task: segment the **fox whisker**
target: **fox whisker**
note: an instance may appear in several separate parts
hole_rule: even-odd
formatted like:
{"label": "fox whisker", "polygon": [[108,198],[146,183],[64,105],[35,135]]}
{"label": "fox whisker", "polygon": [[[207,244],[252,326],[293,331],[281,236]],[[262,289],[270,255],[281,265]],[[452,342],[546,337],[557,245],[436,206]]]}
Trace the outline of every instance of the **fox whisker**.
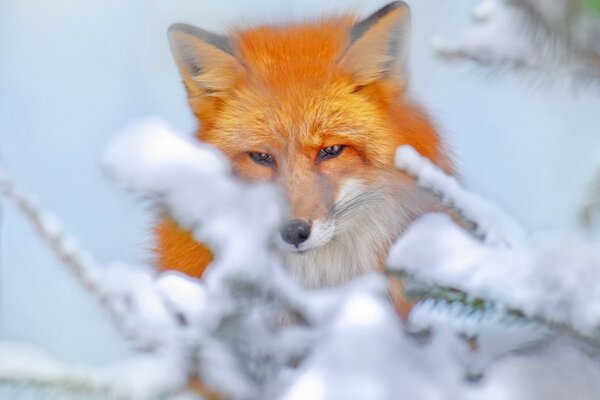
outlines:
{"label": "fox whisker", "polygon": [[378,187],[364,192],[354,197],[349,199],[349,195],[342,197],[334,206],[333,218],[336,223],[336,231],[341,231],[347,228],[348,223],[354,220],[360,214],[365,211],[366,206],[372,207],[376,207],[385,200],[385,196],[381,194],[381,188]]}

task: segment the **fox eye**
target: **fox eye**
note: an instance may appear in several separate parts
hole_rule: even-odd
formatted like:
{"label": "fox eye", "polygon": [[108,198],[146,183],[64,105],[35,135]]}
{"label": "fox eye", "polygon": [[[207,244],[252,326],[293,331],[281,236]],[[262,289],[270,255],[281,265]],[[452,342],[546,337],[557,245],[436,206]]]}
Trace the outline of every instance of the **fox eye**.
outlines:
{"label": "fox eye", "polygon": [[274,165],[275,160],[274,159],[271,155],[267,153],[258,152],[254,152],[250,151],[252,152],[248,152],[249,157],[255,162],[259,164],[267,166],[271,166]]}
{"label": "fox eye", "polygon": [[318,156],[319,160],[323,160],[336,157],[344,150],[346,146],[344,145],[332,145],[334,146],[330,146],[322,148],[319,152]]}

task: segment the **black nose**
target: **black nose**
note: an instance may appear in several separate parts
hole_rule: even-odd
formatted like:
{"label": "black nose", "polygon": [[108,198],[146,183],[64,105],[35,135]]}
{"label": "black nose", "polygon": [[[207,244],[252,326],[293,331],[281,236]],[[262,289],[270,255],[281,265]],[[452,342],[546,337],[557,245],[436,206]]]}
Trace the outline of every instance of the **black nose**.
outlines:
{"label": "black nose", "polygon": [[296,246],[297,247],[303,242],[310,236],[310,227],[306,221],[300,220],[292,220],[282,227],[281,231],[280,231],[282,239],[286,242]]}

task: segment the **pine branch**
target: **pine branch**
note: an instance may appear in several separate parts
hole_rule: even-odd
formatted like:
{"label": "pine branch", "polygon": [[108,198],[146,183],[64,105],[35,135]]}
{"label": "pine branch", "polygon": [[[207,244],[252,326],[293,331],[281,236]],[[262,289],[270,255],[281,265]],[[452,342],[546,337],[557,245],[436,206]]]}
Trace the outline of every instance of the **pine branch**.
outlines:
{"label": "pine branch", "polygon": [[455,178],[447,175],[428,159],[420,155],[411,146],[400,146],[396,153],[396,167],[400,170],[415,178],[419,187],[431,193],[440,199],[444,204],[450,208],[450,215],[458,219],[459,223],[468,228],[474,235],[488,243],[510,247],[520,246],[525,240],[527,236],[521,227],[507,214],[494,204],[486,200],[477,194],[466,191]]}
{"label": "pine branch", "polygon": [[442,286],[432,283],[421,281],[401,271],[391,271],[387,270],[386,274],[400,277],[406,281],[405,293],[408,298],[415,302],[432,301],[442,307],[453,307],[462,315],[477,319],[482,319],[488,317],[502,318],[507,326],[515,324],[538,324],[570,336],[594,348],[600,348],[600,334],[588,335],[574,329],[570,325],[545,318],[539,315],[531,315],[518,308],[505,306],[490,298],[471,295],[467,292],[455,288]]}
{"label": "pine branch", "polygon": [[[118,330],[138,347],[146,350],[165,346],[170,338],[166,333],[177,329],[180,324],[177,313],[182,314],[182,310],[175,312],[168,301],[169,293],[162,293],[155,286],[155,277],[153,273],[121,263],[115,263],[105,266],[99,265],[87,251],[80,247],[76,240],[63,229],[57,217],[51,213],[42,209],[31,196],[12,181],[7,174],[0,170],[0,192],[13,202],[29,221],[42,239],[46,242],[57,257],[70,271],[76,279],[98,302],[111,318]],[[157,334],[157,329],[163,330],[162,334]]]}
{"label": "pine branch", "polygon": [[[451,304],[458,304],[468,313],[499,312],[509,317],[542,324],[589,342],[596,346],[600,345],[600,312],[595,306],[600,300],[600,282],[595,278],[597,269],[600,265],[600,253],[596,244],[586,242],[583,238],[575,237],[563,243],[564,239],[533,248],[529,246],[530,239],[510,217],[486,200],[463,189],[454,178],[447,176],[429,160],[417,154],[412,148],[404,147],[397,151],[397,167],[415,177],[419,186],[436,195],[474,225],[476,235],[468,234],[446,216],[439,214],[426,215],[415,222],[393,246],[387,260],[387,272],[418,283],[409,284],[408,294]],[[572,276],[584,277],[579,287],[572,284]],[[489,240],[490,236],[504,240]]]}

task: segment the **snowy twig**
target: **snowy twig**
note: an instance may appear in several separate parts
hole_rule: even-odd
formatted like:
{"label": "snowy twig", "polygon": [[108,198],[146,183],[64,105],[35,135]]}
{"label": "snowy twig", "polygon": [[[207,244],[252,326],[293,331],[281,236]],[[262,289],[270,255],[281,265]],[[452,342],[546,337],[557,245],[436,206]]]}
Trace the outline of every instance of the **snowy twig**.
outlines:
{"label": "snowy twig", "polygon": [[172,353],[164,352],[153,354],[142,354],[109,367],[88,367],[68,365],[55,359],[45,351],[35,346],[9,342],[0,342],[0,383],[6,383],[19,387],[36,388],[40,391],[49,390],[86,398],[101,397],[136,400],[157,399],[166,394],[173,394],[186,385],[187,376],[179,373],[179,361]]}
{"label": "snowy twig", "polygon": [[[0,346],[0,382],[27,387],[51,388],[56,391],[90,396],[104,393],[119,398],[145,399],[152,398],[185,386],[188,373],[176,365],[183,365],[183,354],[172,347],[171,343],[177,335],[175,329],[178,323],[170,298],[173,294],[158,290],[162,285],[160,279],[155,285],[153,276],[145,271],[132,269],[129,265],[117,264],[101,266],[66,233],[55,216],[41,209],[29,194],[20,188],[4,173],[0,170],[0,191],[22,211],[57,256],[70,270],[76,278],[99,302],[111,317],[121,332],[138,346],[155,351],[145,353],[116,373],[96,369],[68,367],[52,360],[39,351],[31,351],[27,348],[13,344]],[[142,381],[145,377],[135,378],[133,374],[148,370],[152,364],[159,370],[170,364],[174,364],[170,368],[169,380],[155,380],[152,385]],[[179,281],[178,290],[186,287]],[[195,302],[188,302],[188,309]],[[179,360],[173,363],[164,360]],[[165,349],[171,349],[167,354]]]}
{"label": "snowy twig", "polygon": [[60,222],[52,213],[42,210],[33,199],[33,197],[17,186],[4,172],[0,170],[0,191],[18,207],[36,229],[41,237],[50,247],[56,256],[67,266],[79,283],[93,295],[112,318],[118,329],[139,346],[145,348],[160,347],[160,336],[155,333],[154,328],[170,326],[176,323],[176,318],[170,313],[164,301],[153,288],[153,276],[150,272],[121,263],[115,263],[105,266],[100,266],[89,253],[80,247],[77,243],[62,227]]}
{"label": "snowy twig", "polygon": [[474,233],[488,243],[511,247],[520,246],[526,241],[527,235],[519,225],[509,216],[493,203],[489,202],[477,194],[471,193],[462,188],[456,179],[447,175],[428,159],[420,155],[411,146],[400,146],[396,153],[396,167],[417,179],[417,183],[420,187],[429,191],[440,198],[443,202],[454,210],[467,221],[468,225],[472,225]]}
{"label": "snowy twig", "polygon": [[49,245],[58,258],[65,264],[84,287],[99,298],[104,298],[104,293],[99,283],[101,272],[96,262],[88,252],[80,248],[76,240],[70,236],[63,230],[59,221],[53,214],[41,210],[32,197],[14,183],[5,172],[0,169],[0,192],[13,202],[29,220],[39,234]]}

